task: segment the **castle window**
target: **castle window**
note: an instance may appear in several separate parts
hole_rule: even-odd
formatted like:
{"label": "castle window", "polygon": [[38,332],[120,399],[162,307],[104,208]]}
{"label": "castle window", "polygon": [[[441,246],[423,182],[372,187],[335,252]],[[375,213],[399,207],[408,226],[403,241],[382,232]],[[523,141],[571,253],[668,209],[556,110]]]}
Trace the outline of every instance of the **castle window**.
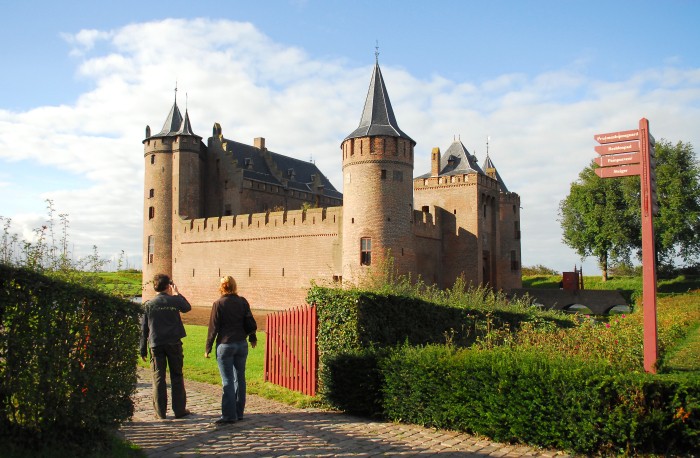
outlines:
{"label": "castle window", "polygon": [[381,172],[381,179],[384,180],[387,178],[387,171],[386,169],[382,169]]}
{"label": "castle window", "polygon": [[153,198],[154,196],[154,190],[152,187],[149,191],[149,198]]}
{"label": "castle window", "polygon": [[149,208],[149,220],[154,218],[154,207],[152,206],[150,207]]}
{"label": "castle window", "polygon": [[155,164],[155,156],[153,153],[150,158],[150,160],[151,164]]}
{"label": "castle window", "polygon": [[371,238],[367,237],[363,237],[361,240],[361,259],[360,265],[367,266],[371,265]]}
{"label": "castle window", "polygon": [[148,264],[152,264],[154,261],[154,253],[155,237],[153,236],[149,236],[148,239],[148,261],[147,259]]}
{"label": "castle window", "polygon": [[516,258],[516,252],[515,250],[511,250],[510,254],[511,262],[511,270],[515,271],[519,270],[519,264]]}
{"label": "castle window", "polygon": [[393,180],[396,181],[402,182],[403,180],[403,175],[402,171],[395,171],[397,170],[393,171]]}
{"label": "castle window", "polygon": [[514,224],[514,237],[517,241],[518,240],[521,238],[521,233],[519,225],[519,221],[515,221]]}

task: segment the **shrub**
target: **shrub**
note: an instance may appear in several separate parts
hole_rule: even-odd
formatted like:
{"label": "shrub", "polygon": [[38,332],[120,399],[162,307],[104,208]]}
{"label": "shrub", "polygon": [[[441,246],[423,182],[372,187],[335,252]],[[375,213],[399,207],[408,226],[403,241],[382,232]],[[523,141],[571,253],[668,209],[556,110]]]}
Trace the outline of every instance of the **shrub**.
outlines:
{"label": "shrub", "polygon": [[138,343],[138,318],[141,308],[136,304],[75,283],[57,279],[29,270],[0,265],[0,401],[2,433],[19,433],[31,438],[53,436],[87,435],[127,420],[133,413],[132,395],[136,385],[136,359]]}
{"label": "shrub", "polygon": [[555,270],[550,268],[543,265],[537,265],[533,266],[529,267],[530,266],[522,266],[522,276],[561,276],[561,273]]}
{"label": "shrub", "polygon": [[638,373],[620,375],[608,365],[576,358],[549,357],[535,351],[525,351],[502,348],[478,351],[444,346],[429,346],[422,348],[404,346],[396,349],[379,363],[382,375],[385,414],[391,420],[482,434],[503,442],[517,441],[585,453],[682,453],[697,449],[700,445],[698,405],[700,383],[697,379],[667,378]]}

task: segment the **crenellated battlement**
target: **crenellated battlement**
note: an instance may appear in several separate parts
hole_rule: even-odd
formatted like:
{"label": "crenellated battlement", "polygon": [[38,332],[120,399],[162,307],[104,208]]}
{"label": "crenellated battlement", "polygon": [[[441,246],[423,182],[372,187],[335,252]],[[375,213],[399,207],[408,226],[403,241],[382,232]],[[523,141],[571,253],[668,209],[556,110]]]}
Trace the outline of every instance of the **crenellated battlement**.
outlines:
{"label": "crenellated battlement", "polygon": [[195,243],[199,241],[205,241],[228,240],[240,237],[285,237],[307,235],[311,233],[319,235],[338,235],[342,213],[342,207],[331,207],[329,208],[317,208],[238,215],[193,219],[179,219],[176,239],[182,243]]}
{"label": "crenellated battlement", "polygon": [[520,202],[520,196],[516,193],[510,192],[506,192],[508,193],[501,193],[499,198],[501,202],[501,203],[510,204],[519,204]]}
{"label": "crenellated battlement", "polygon": [[413,210],[413,235],[421,237],[435,239],[441,239],[441,221],[435,214],[418,210]]}
{"label": "crenellated battlement", "polygon": [[473,186],[480,186],[489,189],[498,190],[498,181],[483,174],[473,173],[459,174],[443,176],[438,176],[426,178],[418,178],[414,179],[414,190],[418,191],[426,189],[432,189],[446,187]]}

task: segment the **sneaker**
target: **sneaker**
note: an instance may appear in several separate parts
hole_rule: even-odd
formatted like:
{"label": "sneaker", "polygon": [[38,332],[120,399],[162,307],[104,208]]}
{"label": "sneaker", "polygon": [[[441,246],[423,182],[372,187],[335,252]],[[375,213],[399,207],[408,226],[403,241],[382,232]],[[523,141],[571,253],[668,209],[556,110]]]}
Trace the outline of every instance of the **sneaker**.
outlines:
{"label": "sneaker", "polygon": [[183,418],[191,414],[191,411],[189,410],[185,410],[182,414],[178,415],[175,415],[175,418],[178,419]]}

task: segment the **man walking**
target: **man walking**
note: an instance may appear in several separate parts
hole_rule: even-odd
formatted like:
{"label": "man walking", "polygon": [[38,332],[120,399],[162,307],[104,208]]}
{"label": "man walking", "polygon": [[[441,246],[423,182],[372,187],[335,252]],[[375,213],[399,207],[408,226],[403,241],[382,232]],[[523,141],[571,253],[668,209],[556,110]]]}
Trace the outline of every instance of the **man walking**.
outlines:
{"label": "man walking", "polygon": [[186,334],[180,315],[191,310],[191,306],[185,297],[179,294],[176,286],[166,274],[155,274],[153,281],[154,289],[158,294],[144,305],[144,312],[141,324],[140,352],[142,360],[146,362],[147,344],[150,348],[151,358],[151,367],[153,371],[153,403],[156,417],[166,419],[167,401],[166,370],[169,366],[172,398],[172,408],[176,418],[181,418],[189,415],[190,411],[186,409],[186,395],[183,374],[183,361],[184,357],[181,340]]}

